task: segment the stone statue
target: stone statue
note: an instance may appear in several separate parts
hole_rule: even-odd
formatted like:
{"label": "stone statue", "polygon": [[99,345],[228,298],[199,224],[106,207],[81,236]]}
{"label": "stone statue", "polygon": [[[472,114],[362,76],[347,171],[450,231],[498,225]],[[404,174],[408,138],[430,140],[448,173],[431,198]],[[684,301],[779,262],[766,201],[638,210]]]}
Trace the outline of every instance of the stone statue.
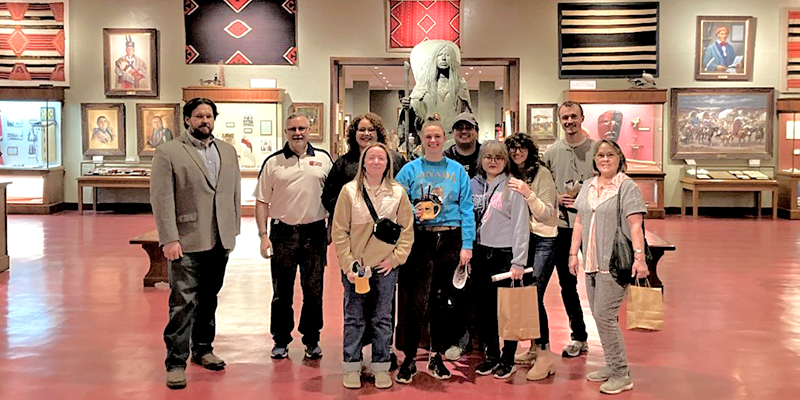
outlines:
{"label": "stone statue", "polygon": [[440,114],[442,124],[446,131],[448,142],[452,141],[452,126],[456,116],[461,113],[467,111],[472,112],[472,108],[466,82],[460,75],[461,58],[459,49],[453,42],[441,40],[433,40],[420,43],[413,48],[410,55],[410,62],[415,81],[415,85],[409,97],[402,99],[403,107],[410,106],[412,113],[410,132],[415,133],[420,130],[425,118],[436,113]]}

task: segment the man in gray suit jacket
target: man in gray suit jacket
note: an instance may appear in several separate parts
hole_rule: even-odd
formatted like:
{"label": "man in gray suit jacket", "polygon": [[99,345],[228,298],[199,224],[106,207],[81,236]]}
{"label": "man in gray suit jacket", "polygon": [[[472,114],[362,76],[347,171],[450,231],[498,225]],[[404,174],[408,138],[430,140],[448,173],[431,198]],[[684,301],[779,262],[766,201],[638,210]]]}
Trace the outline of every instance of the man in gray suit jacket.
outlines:
{"label": "man in gray suit jacket", "polygon": [[214,103],[209,99],[196,98],[187,102],[183,108],[184,124],[188,133],[157,147],[153,158],[150,189],[152,207],[165,257],[170,261],[170,276],[169,321],[164,332],[167,354],[165,363],[167,371],[167,386],[174,389],[186,387],[185,369],[191,343],[192,362],[214,371],[224,369],[226,363],[211,352],[215,333],[215,313],[217,306],[217,295],[222,286],[229,253],[233,250],[240,227],[241,207],[240,194],[241,178],[235,148],[212,135],[217,110]]}

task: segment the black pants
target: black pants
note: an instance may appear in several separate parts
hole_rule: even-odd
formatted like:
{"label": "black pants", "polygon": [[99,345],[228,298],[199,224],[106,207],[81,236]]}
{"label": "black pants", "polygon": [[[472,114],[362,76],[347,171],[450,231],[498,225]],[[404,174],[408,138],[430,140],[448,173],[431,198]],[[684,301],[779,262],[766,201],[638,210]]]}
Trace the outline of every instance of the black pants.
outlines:
{"label": "black pants", "polygon": [[407,360],[411,360],[415,357],[420,339],[422,321],[427,313],[430,322],[431,350],[438,353],[443,353],[451,345],[457,341],[464,328],[464,320],[453,312],[455,290],[452,281],[454,272],[459,262],[462,245],[460,228],[448,231],[432,232],[415,228],[415,239],[408,260],[400,269],[398,289],[398,319],[397,334],[398,348],[404,352]]}
{"label": "black pants", "polygon": [[[498,328],[497,287],[510,287],[512,283],[511,279],[495,282],[491,282],[491,275],[507,272],[510,270],[513,253],[511,248],[494,248],[476,245],[473,252],[472,265],[472,276],[475,292],[475,309],[478,338],[481,346],[487,358],[500,359],[500,353]],[[513,363],[514,356],[517,346],[517,341],[505,341],[502,354],[503,360]],[[533,279],[531,274],[525,274],[523,284],[528,285],[532,284]],[[517,280],[516,285],[521,284]]]}
{"label": "black pants", "polygon": [[326,227],[323,220],[301,225],[290,225],[273,220],[271,226],[270,239],[273,245],[273,255],[271,262],[273,297],[271,304],[271,323],[270,330],[276,346],[285,347],[292,341],[292,331],[294,327],[293,302],[295,279],[299,265],[303,302],[298,330],[303,335],[302,342],[307,345],[317,345],[323,324],[322,308],[324,267],[326,260]]}
{"label": "black pants", "polygon": [[167,349],[165,364],[167,370],[174,368],[185,368],[189,356],[190,344],[192,353],[199,356],[212,351],[212,343],[215,337],[215,313],[218,303],[217,296],[222,286],[228,258],[228,251],[222,247],[221,242],[218,237],[216,246],[211,250],[202,252],[186,253],[180,258],[171,262],[169,268],[169,279],[171,290],[169,301],[169,321],[164,331],[164,339]]}
{"label": "black pants", "polygon": [[583,314],[577,289],[577,277],[573,275],[569,272],[569,254],[573,230],[572,228],[565,228],[559,227],[556,240],[555,253],[555,263],[561,289],[561,295],[567,315],[569,319],[571,331],[571,340],[586,341],[588,337],[585,325],[583,318]]}

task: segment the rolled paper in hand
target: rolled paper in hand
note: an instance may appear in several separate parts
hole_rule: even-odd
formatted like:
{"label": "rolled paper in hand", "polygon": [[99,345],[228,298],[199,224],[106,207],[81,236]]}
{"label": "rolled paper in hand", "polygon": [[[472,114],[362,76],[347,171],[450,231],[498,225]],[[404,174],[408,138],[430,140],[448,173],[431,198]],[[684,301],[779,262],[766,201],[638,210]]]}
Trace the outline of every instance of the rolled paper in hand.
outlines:
{"label": "rolled paper in hand", "polygon": [[[503,280],[508,279],[512,277],[512,273],[510,272],[507,272],[498,274],[492,276],[492,282],[497,282]],[[527,268],[522,272],[527,273],[531,273],[533,272],[533,268]]]}

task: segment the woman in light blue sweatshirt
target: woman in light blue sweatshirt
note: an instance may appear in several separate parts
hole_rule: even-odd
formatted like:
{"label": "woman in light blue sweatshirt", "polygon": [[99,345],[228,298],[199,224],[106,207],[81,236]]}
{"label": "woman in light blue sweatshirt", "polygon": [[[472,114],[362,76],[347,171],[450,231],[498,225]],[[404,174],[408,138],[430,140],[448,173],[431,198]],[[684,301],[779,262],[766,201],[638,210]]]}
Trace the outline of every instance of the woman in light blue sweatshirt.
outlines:
{"label": "woman in light blue sweatshirt", "polygon": [[519,193],[508,188],[510,167],[509,156],[505,146],[495,140],[482,144],[479,156],[478,174],[471,180],[471,186],[477,226],[477,236],[472,265],[472,278],[476,293],[476,325],[478,329],[478,335],[485,352],[485,360],[477,366],[475,372],[480,375],[494,374],[494,378],[503,379],[510,377],[515,372],[514,356],[517,346],[517,341],[504,341],[503,352],[500,356],[497,313],[497,286],[510,286],[511,280],[493,283],[490,276],[511,271],[513,280],[521,279],[528,257],[529,231],[529,209],[524,197]]}
{"label": "woman in light blue sweatshirt", "polygon": [[456,267],[468,265],[472,256],[472,247],[475,235],[475,224],[468,175],[460,164],[443,156],[445,132],[436,115],[427,119],[423,126],[421,137],[425,155],[405,165],[396,177],[396,181],[404,186],[415,209],[414,240],[409,258],[400,270],[398,290],[398,313],[397,348],[405,352],[405,359],[398,372],[396,379],[397,383],[410,383],[417,371],[414,361],[419,343],[423,316],[429,311],[431,349],[428,370],[435,379],[449,379],[451,375],[441,356],[452,343],[456,342],[463,332],[465,321],[450,311],[453,301],[457,297],[452,281]]}

